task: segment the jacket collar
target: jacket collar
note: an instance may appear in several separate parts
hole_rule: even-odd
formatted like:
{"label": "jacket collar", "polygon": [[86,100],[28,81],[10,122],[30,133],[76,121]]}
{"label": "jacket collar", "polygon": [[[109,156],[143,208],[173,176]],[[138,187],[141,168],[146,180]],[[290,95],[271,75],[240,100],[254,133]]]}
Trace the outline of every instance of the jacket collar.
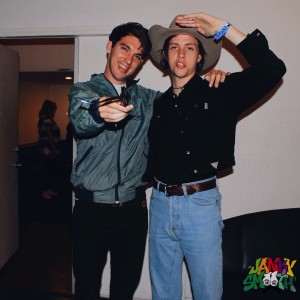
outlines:
{"label": "jacket collar", "polygon": [[[91,80],[94,81],[100,81],[102,83],[106,83],[112,86],[114,85],[108,80],[104,74],[105,73],[101,73],[99,74],[94,74],[91,76]],[[136,80],[132,79],[128,79],[126,83],[126,87],[128,88],[132,86],[137,84],[138,83],[140,79]]]}

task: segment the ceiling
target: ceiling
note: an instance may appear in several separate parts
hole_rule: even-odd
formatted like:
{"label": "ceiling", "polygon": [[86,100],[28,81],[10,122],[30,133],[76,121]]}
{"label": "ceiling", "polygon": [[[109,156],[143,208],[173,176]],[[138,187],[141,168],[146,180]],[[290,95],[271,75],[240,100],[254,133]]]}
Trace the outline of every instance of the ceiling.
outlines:
{"label": "ceiling", "polygon": [[19,53],[20,59],[20,72],[74,72],[74,38],[24,38],[22,39],[0,39],[0,43]]}

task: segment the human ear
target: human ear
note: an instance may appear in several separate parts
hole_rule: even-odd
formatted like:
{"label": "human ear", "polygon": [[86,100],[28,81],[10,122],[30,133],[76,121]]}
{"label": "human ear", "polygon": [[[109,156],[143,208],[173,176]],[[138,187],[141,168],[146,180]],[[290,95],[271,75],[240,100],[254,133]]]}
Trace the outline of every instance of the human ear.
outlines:
{"label": "human ear", "polygon": [[202,57],[199,53],[197,61],[198,64],[202,59]]}
{"label": "human ear", "polygon": [[110,40],[107,42],[106,49],[107,54],[111,53],[112,46],[112,42]]}

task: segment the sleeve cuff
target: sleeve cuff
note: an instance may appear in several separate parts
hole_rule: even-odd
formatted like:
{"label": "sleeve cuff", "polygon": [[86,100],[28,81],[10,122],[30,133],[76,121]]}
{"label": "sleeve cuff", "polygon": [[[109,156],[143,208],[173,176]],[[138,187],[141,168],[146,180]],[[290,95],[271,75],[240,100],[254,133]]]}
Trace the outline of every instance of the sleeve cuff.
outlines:
{"label": "sleeve cuff", "polygon": [[[94,110],[89,110],[89,112],[94,121],[99,124],[104,123],[104,121],[100,116],[99,110],[97,109],[92,109]],[[97,106],[98,100],[94,100],[90,106],[91,107]]]}

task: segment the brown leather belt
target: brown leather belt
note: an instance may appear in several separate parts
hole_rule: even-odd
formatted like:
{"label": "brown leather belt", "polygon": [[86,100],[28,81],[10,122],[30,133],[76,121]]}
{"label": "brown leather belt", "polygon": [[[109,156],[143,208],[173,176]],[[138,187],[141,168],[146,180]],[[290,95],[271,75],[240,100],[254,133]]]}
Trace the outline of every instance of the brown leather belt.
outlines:
{"label": "brown leather belt", "polygon": [[[184,195],[184,190],[183,185],[168,185],[155,181],[154,187],[165,194],[167,196],[180,196]],[[199,192],[211,189],[216,187],[216,179],[214,179],[209,181],[192,184],[186,184],[185,186],[186,190],[186,194],[189,195]]]}

